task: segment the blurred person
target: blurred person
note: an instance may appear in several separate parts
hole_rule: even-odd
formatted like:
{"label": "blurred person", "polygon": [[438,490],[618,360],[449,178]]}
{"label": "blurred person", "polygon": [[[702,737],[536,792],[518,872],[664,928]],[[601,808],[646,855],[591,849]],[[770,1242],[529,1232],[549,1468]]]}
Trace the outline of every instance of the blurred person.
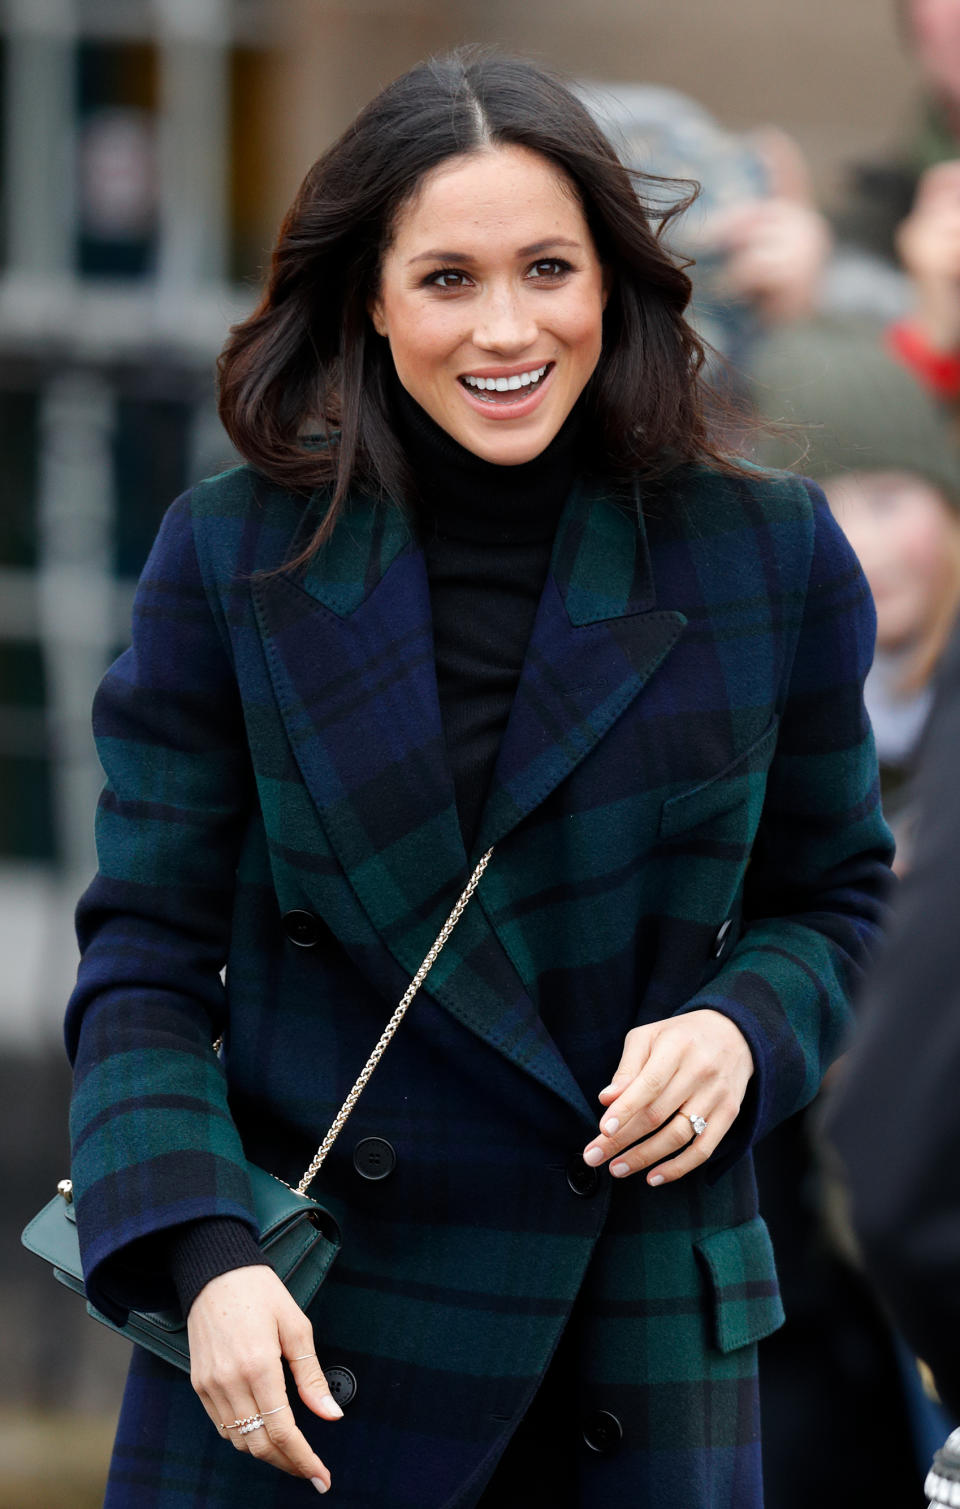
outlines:
{"label": "blurred person", "polygon": [[911,847],[912,777],[922,732],[931,707],[937,670],[960,602],[960,453],[946,414],[885,349],[882,326],[866,321],[817,321],[785,334],[759,354],[754,369],[754,390],[762,413],[800,428],[762,441],[758,456],[769,465],[788,465],[800,435],[809,447],[798,464],[806,474],[819,481],[866,574],[877,610],[877,652],[865,686],[865,698],[877,742],[885,812],[898,841],[897,868],[905,871]]}
{"label": "blurred person", "polygon": [[667,179],[659,192],[676,195],[677,182],[693,181],[701,189],[690,209],[670,222],[666,239],[674,253],[693,260],[689,270],[694,287],[689,317],[700,335],[735,367],[749,360],[751,346],[769,328],[810,316],[820,305],[832,241],[829,225],[816,206],[806,162],[796,142],[774,126],[741,133],[725,130],[701,104],[674,90],[652,85],[584,84],[579,92],[630,168]]}
{"label": "blurred person", "polygon": [[[960,593],[960,459],[943,410],[886,351],[882,324],[820,322],[785,332],[761,352],[754,374],[757,401],[764,416],[788,423],[784,433],[762,440],[759,457],[770,465],[786,465],[805,441],[808,448],[795,464],[819,481],[860,560],[873,592],[877,613],[877,654],[864,688],[877,742],[885,813],[898,839],[897,869],[910,868],[916,810],[914,783],[917,758]],[[761,1347],[760,1367],[766,1492],[770,1509],[793,1509],[816,1496],[851,1495],[854,1502],[919,1504],[925,1467],[949,1423],[923,1395],[916,1366],[872,1297],[842,1215],[842,1194],[821,1144],[817,1115],[806,1112],[779,1127],[757,1153],[761,1208],[770,1224],[783,1287],[787,1326]],[[797,1461],[796,1434],[816,1428],[818,1452]],[[831,1089],[843,1063],[830,1070]]]}
{"label": "blurred person", "polygon": [[861,165],[854,173],[849,197],[835,224],[841,241],[854,243],[904,269],[911,283],[910,305],[900,315],[889,334],[890,349],[930,390],[951,401],[960,397],[960,0],[897,0],[904,39],[920,67],[923,89],[918,121],[909,139],[887,160]]}
{"label": "blurred person", "polygon": [[[884,916],[891,846],[876,797],[876,758],[861,696],[875,625],[863,574],[815,486],[749,469],[707,425],[700,342],[683,319],[691,285],[655,235],[659,221],[591,118],[566,87],[531,64],[470,52],[420,66],[385,89],[311,169],[281,229],[264,298],[221,356],[221,415],[246,464],[196,487],[169,511],[138,589],[131,648],[105,676],[94,710],[107,782],[98,819],[100,871],[77,911],[82,960],[66,1028],[75,1068],[72,1174],[89,1297],[107,1315],[178,1300],[187,1317],[193,1377],[135,1350],[110,1473],[106,1509],[284,1508],[333,1485],[345,1509],[607,1505],[739,1509],[761,1505],[755,1344],[782,1320],[769,1239],[756,1205],[752,1145],[813,1093],[847,1019],[849,990]],[[324,1168],[320,1191],[344,1230],[344,1249],[306,1316],[262,1258],[250,1205],[246,1157],[288,1178],[303,1166],[478,857],[494,847],[479,892],[393,1043]],[[380,1160],[375,1179],[362,1157],[372,1138]]]}
{"label": "blurred person", "polygon": [[[920,813],[913,864],[901,892],[891,934],[865,988],[860,1022],[826,1126],[844,1164],[851,1219],[868,1269],[912,1346],[932,1369],[938,1391],[956,1420],[960,1419],[960,1102],[955,1091],[960,1069],[960,873],[960,783],[957,779],[957,752],[960,747],[960,627],[946,655],[922,753],[918,781]],[[937,1464],[937,1475],[948,1483],[936,1498],[947,1503],[960,1477],[960,1433]]]}

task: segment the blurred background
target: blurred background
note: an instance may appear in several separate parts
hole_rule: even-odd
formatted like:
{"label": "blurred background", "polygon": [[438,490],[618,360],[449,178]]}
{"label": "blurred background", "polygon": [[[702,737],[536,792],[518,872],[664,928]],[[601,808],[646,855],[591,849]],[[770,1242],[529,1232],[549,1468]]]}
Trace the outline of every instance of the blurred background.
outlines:
{"label": "blurred background", "polygon": [[[894,0],[669,0],[512,0],[344,0],[5,0],[0,9],[0,984],[0,1175],[5,1191],[0,1269],[0,1509],[98,1505],[128,1347],[84,1319],[81,1305],[18,1247],[18,1230],[67,1171],[66,1074],[59,1027],[75,969],[71,908],[94,867],[91,819],[101,780],[89,732],[90,697],[104,668],[126,643],[132,590],[164,508],[184,487],[233,460],[216,416],[212,365],[230,324],[249,311],[283,210],[306,168],[376,89],[424,55],[467,41],[494,43],[533,55],[594,86],[598,111],[627,142],[637,164],[704,177],[706,209],[728,211],[727,199],[783,198],[802,208],[816,290],[801,306],[869,308],[884,320],[910,306],[910,288],[885,249],[842,233],[858,165],[891,155],[914,119],[919,71]],[[744,329],[772,312],[757,281],[723,277],[737,233],[709,236],[691,220],[704,270],[721,265],[701,317],[722,346],[732,307]]]}

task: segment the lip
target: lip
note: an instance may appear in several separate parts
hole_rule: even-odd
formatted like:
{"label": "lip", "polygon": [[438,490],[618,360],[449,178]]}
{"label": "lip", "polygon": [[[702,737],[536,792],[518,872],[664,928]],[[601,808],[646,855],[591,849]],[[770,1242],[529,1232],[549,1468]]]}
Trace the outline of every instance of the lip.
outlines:
{"label": "lip", "polygon": [[543,366],[550,366],[552,359],[545,357],[538,360],[531,360],[510,366],[501,365],[494,367],[471,367],[460,374],[461,379],[470,376],[486,379],[502,377],[509,378],[515,375],[521,375],[525,372],[532,371]]}
{"label": "lip", "polygon": [[[522,418],[533,412],[539,405],[551,385],[556,368],[556,361],[550,361],[545,375],[533,389],[518,389],[516,398],[513,402],[501,398],[493,402],[480,398],[463,381],[457,380],[457,387],[473,411],[488,419],[505,420]],[[465,375],[488,378],[508,377],[530,371],[544,363],[529,363],[507,367],[476,369],[472,368]]]}

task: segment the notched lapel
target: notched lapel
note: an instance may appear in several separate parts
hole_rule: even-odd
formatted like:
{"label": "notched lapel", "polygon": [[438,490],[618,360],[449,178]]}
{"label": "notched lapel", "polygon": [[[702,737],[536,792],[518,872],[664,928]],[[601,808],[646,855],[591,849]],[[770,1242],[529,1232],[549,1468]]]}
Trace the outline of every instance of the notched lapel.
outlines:
{"label": "notched lapel", "polygon": [[476,840],[476,855],[497,842],[539,804],[585,757],[639,693],[679,639],[687,619],[680,612],[655,610],[655,593],[639,491],[629,503],[608,494],[600,484],[585,484],[572,494],[562,516],[546,582]]}
{"label": "notched lapel", "polygon": [[[297,763],[342,864],[380,932],[414,912],[428,911],[465,870],[466,858],[456,814],[453,785],[444,746],[435,671],[429,593],[424,561],[397,511],[361,500],[339,524],[328,546],[300,580],[281,573],[253,583],[253,598],[275,690]],[[381,867],[384,854],[392,855],[389,876]]]}

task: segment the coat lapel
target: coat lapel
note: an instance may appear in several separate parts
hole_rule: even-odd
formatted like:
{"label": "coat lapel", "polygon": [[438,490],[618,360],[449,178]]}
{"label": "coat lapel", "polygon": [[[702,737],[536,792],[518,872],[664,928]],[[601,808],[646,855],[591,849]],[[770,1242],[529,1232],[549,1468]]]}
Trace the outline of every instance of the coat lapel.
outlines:
{"label": "coat lapel", "polygon": [[[301,578],[282,573],[257,580],[251,588],[274,689],[302,778],[317,808],[332,848],[370,920],[403,970],[413,975],[472,868],[464,848],[440,718],[429,594],[424,558],[397,508],[355,498],[328,544]],[[474,858],[504,836],[578,764],[636,695],[682,631],[682,614],[654,612],[650,566],[639,510],[590,487],[576,490],[565,507],[536,621],[485,807]],[[481,904],[468,908],[424,987],[469,1028],[564,1099],[591,1125],[595,1118]],[[482,904],[493,877],[497,856],[477,892]]]}
{"label": "coat lapel", "polygon": [[629,500],[611,494],[598,482],[580,484],[568,500],[558,529],[551,564],[479,828],[475,850],[478,855],[505,836],[576,767],[634,699],[677,641],[686,621],[679,611],[655,611],[655,592],[638,488]]}

